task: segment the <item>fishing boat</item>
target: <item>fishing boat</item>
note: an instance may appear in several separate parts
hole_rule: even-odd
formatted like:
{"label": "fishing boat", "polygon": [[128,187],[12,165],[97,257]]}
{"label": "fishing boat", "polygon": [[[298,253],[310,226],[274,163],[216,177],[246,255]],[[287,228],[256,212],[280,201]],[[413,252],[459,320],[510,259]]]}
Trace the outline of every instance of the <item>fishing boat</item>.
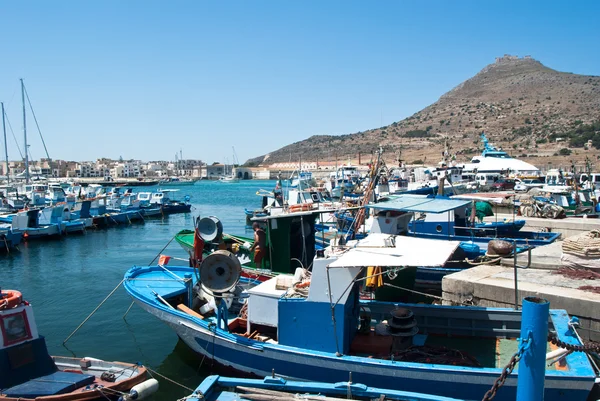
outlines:
{"label": "fishing boat", "polygon": [[85,229],[85,222],[71,219],[69,209],[62,205],[58,205],[39,209],[35,208],[17,212],[17,213],[0,217],[0,222],[11,224],[12,232],[20,232],[26,240],[43,239],[61,236],[68,233],[82,233]]}
{"label": "fishing boat", "polygon": [[167,178],[159,181],[159,185],[162,186],[174,187],[195,185],[195,181],[191,179],[187,178],[179,177],[169,177]]}
{"label": "fishing boat", "polygon": [[[294,275],[280,275],[247,290],[247,300],[239,313],[229,312],[227,305],[229,299],[236,299],[227,291],[239,279],[232,273],[241,270],[236,258],[223,250],[220,263],[211,255],[201,262],[199,269],[189,267],[133,266],[124,276],[124,287],[140,307],[168,325],[198,355],[247,374],[269,376],[273,371],[282,377],[307,381],[318,381],[326,378],[334,382],[346,381],[351,371],[353,381],[370,386],[402,391],[425,392],[440,396],[447,394],[466,400],[479,400],[489,390],[519,347],[521,311],[513,309],[392,303],[359,299],[368,266],[385,266],[386,271],[399,271],[409,266],[440,263],[441,259],[436,252],[405,256],[402,248],[384,247],[376,252],[372,249],[352,249],[313,258],[311,275],[302,269]],[[581,353],[566,353],[559,360],[551,360],[545,374],[545,400],[585,401],[597,377],[587,356]],[[581,344],[565,310],[551,310],[549,320],[552,337],[567,344]],[[217,312],[205,313],[193,305],[200,293],[193,290],[199,287],[213,292]],[[517,377],[514,372],[509,374],[501,390],[496,393],[495,401],[515,400]]]}
{"label": "fishing boat", "polygon": [[332,401],[348,399],[368,401],[375,400],[420,401],[459,401],[458,399],[428,394],[369,387],[363,384],[353,382],[350,373],[348,381],[335,383],[293,381],[273,374],[263,379],[248,379],[228,377],[214,375],[206,377],[194,392],[185,398],[189,401],[205,401],[228,400],[253,401],[257,400],[266,401],[300,401],[305,400],[310,401],[323,400]]}
{"label": "fishing boat", "polygon": [[250,249],[254,242],[254,238],[250,238],[223,233],[223,227],[218,218],[211,216],[200,219],[196,217],[194,230],[181,230],[175,236],[175,241],[187,252],[192,263],[197,260],[207,256],[219,250],[227,250],[237,257],[240,262],[242,271],[242,276],[260,281],[265,281],[273,277],[275,273],[270,270],[270,263],[267,257],[259,267],[254,262],[253,255]]}
{"label": "fishing boat", "polygon": [[11,224],[4,223],[0,223],[0,252],[5,252],[9,253],[16,248],[21,241],[23,236],[23,233],[17,230],[13,230]]}
{"label": "fishing boat", "polygon": [[349,164],[338,167],[335,172],[331,173],[328,181],[325,182],[325,187],[333,198],[340,198],[345,195],[354,191],[360,181],[361,175],[359,166],[354,166],[349,163]]}
{"label": "fishing boat", "polygon": [[478,182],[486,182],[488,176],[507,175],[511,175],[524,178],[539,178],[541,174],[538,168],[524,161],[512,157],[505,151],[490,144],[484,132],[480,136],[484,148],[481,154],[473,157],[470,163],[466,163],[460,166],[465,173],[476,174]]}
{"label": "fishing boat", "polygon": [[299,171],[294,171],[288,180],[289,186],[291,188],[306,189],[311,188],[316,186],[316,181],[313,177],[311,172],[307,170],[302,169]]}
{"label": "fishing boat", "polygon": [[154,192],[141,192],[137,194],[137,198],[140,202],[141,208],[160,208],[161,212],[161,215],[166,215],[180,213],[189,213],[191,210],[190,195],[185,196],[183,201],[176,200],[171,198],[173,194],[177,193],[180,189],[159,189]]}
{"label": "fishing boat", "polygon": [[0,205],[0,211],[3,213],[11,213],[25,208],[29,201],[29,199],[23,195],[19,193],[15,187],[11,185],[0,185],[0,198],[2,202],[2,205]]}
{"label": "fishing boat", "polygon": [[131,389],[136,389],[145,396],[157,390],[158,383],[153,379],[147,379],[147,369],[143,365],[118,362],[110,362],[88,357],[83,358],[50,356],[47,350],[45,338],[39,334],[34,317],[32,305],[24,300],[20,292],[11,290],[1,290],[0,295],[0,383],[0,400],[11,401],[76,401],[104,399],[112,399],[121,396],[126,400],[130,399]]}
{"label": "fishing boat", "polygon": [[[493,239],[500,239],[515,243],[519,246],[536,246],[545,245],[553,242],[559,237],[561,233],[534,232],[511,229],[512,233],[508,238],[500,235],[485,235],[492,229],[491,225],[488,230],[476,230],[477,226],[469,227],[472,213],[471,202],[467,200],[450,199],[445,197],[440,197],[412,195],[402,195],[391,198],[387,201],[368,205],[367,207],[375,210],[375,213],[385,218],[386,213],[397,214],[410,213],[412,218],[408,223],[408,227],[390,227],[389,234],[395,234],[407,231],[407,235],[424,238],[470,242],[476,243],[484,253],[487,249],[487,244]],[[457,227],[463,230],[462,235],[456,232]],[[503,224],[496,224],[496,228],[502,228]]]}

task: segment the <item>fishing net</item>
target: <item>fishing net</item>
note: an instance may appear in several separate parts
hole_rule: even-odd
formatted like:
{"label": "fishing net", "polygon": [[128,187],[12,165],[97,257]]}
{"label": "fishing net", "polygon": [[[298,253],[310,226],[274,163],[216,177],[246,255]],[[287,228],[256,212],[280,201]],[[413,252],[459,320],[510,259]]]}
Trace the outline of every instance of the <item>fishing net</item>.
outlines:
{"label": "fishing net", "polygon": [[591,280],[600,279],[600,273],[595,272],[590,270],[569,268],[570,267],[562,267],[552,273],[555,274],[559,274],[572,279],[587,280]]}
{"label": "fishing net", "polygon": [[568,238],[564,240],[562,246],[563,252],[575,255],[581,257],[596,258],[600,258],[600,231],[596,230],[591,231],[578,236]]}
{"label": "fishing net", "polygon": [[587,285],[589,286],[582,286],[578,287],[578,289],[583,291],[590,292],[598,294],[600,294],[600,286],[591,286]]}
{"label": "fishing net", "polygon": [[474,367],[480,367],[482,366],[476,358],[463,351],[456,350],[441,346],[424,345],[426,346],[412,346],[404,350],[394,353],[394,361],[402,361],[420,363],[442,364],[447,365]]}

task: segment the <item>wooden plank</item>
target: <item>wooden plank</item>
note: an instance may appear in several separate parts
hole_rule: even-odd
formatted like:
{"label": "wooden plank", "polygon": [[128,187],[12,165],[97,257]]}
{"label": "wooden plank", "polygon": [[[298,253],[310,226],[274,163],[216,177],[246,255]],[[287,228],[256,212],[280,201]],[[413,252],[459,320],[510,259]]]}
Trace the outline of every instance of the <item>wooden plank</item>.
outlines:
{"label": "wooden plank", "polygon": [[183,304],[178,304],[177,306],[177,310],[181,311],[190,315],[197,317],[201,319],[204,319],[204,316],[196,312],[190,308]]}

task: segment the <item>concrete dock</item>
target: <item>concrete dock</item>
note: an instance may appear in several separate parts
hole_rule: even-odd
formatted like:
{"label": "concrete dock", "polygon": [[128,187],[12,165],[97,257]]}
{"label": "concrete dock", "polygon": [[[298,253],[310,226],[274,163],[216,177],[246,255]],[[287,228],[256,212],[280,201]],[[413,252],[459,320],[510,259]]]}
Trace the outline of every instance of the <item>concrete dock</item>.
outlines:
{"label": "concrete dock", "polygon": [[[581,286],[600,286],[600,280],[591,280],[571,279],[560,274],[555,274],[555,270],[535,269],[518,269],[518,299],[520,304],[523,297],[532,296],[546,298],[550,303],[550,307],[554,309],[566,309],[571,316],[577,316],[580,320],[580,327],[578,331],[582,338],[600,341],[600,295],[592,292],[580,290]],[[459,272],[444,277],[442,282],[443,304],[459,304],[464,303],[488,307],[514,307],[515,296],[514,283],[514,272],[513,268],[495,265],[482,265]]]}
{"label": "concrete dock", "polygon": [[[554,243],[537,247],[531,250],[531,261],[530,268],[537,269],[556,270],[561,267],[562,241],[555,241]],[[525,253],[517,254],[517,265],[525,267],[528,263],[529,256]],[[501,259],[501,264],[504,266],[510,267],[514,266],[514,258],[512,257]]]}
{"label": "concrete dock", "polygon": [[[600,230],[600,218],[581,218],[569,217],[562,219],[549,219],[534,217],[514,216],[515,220],[525,220],[526,222],[525,226],[522,230],[535,232],[542,231],[557,232],[561,233],[561,237],[564,238],[594,230]],[[500,221],[505,219],[509,220],[513,219],[513,215],[506,213],[497,213],[497,219]],[[494,221],[496,217],[485,218],[485,221]]]}

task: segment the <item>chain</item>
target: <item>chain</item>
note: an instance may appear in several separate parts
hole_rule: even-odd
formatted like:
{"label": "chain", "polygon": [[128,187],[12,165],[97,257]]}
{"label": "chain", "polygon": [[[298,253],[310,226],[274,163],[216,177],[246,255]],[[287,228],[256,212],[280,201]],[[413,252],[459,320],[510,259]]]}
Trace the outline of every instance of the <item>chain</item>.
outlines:
{"label": "chain", "polygon": [[522,357],[523,350],[521,350],[512,356],[509,362],[503,369],[500,375],[495,381],[490,390],[488,390],[482,399],[482,401],[488,401],[492,400],[495,396],[497,391],[505,382],[507,378],[513,371],[516,365]]}
{"label": "chain", "polygon": [[548,341],[557,346],[574,352],[593,352],[600,353],[600,344],[580,345],[576,345],[567,343],[557,338],[555,334],[548,334]]}
{"label": "chain", "polygon": [[[513,371],[516,365],[520,360],[524,352],[530,344],[530,338],[524,340],[519,349],[518,352],[513,355],[507,365],[503,369],[501,374],[495,381],[490,390],[486,393],[482,399],[482,401],[491,401],[495,396],[497,391],[505,382],[508,377]],[[580,345],[569,344],[557,338],[555,333],[548,333],[548,342],[549,342],[561,348],[563,348],[573,352],[593,352],[600,353],[600,344]]]}
{"label": "chain", "polygon": [[495,381],[490,390],[486,392],[481,401],[490,401],[495,397],[496,393],[500,387],[504,385],[505,382],[508,377],[513,371],[525,351],[529,346],[531,342],[531,332],[529,337],[523,340],[518,350],[511,358],[507,365],[502,369],[502,373],[500,375]]}

